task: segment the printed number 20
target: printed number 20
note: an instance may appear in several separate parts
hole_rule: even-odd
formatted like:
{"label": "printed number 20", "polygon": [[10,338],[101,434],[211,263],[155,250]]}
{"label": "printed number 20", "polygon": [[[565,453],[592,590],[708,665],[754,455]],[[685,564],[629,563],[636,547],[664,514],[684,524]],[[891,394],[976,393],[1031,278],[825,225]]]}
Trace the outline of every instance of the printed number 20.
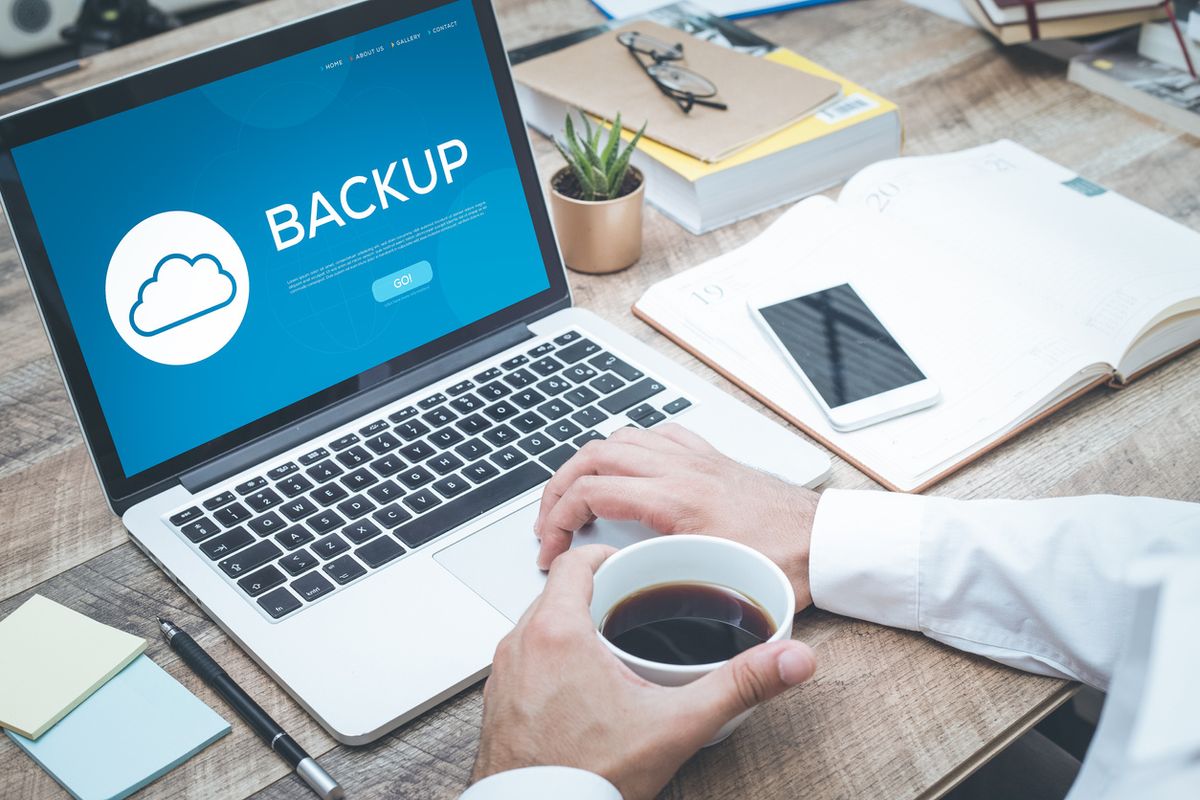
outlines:
{"label": "printed number 20", "polygon": [[868,207],[882,213],[893,199],[900,193],[900,187],[891,182],[885,182],[877,187],[876,191],[869,194],[865,197],[865,202]]}

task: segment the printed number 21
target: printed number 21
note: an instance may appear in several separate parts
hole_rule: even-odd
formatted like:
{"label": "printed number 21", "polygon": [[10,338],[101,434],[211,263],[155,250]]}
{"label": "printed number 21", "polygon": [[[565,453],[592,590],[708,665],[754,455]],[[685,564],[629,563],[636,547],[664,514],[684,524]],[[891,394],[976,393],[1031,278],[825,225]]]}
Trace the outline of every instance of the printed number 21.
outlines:
{"label": "printed number 21", "polygon": [[865,202],[868,207],[882,213],[893,199],[900,193],[900,187],[891,182],[885,182],[877,187],[876,191],[869,194],[865,197]]}

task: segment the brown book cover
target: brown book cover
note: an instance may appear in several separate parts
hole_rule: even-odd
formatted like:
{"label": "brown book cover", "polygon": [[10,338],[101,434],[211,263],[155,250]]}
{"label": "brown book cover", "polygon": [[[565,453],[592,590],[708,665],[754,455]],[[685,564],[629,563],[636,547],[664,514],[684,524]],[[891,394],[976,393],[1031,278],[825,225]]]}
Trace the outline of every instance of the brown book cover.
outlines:
{"label": "brown book cover", "polygon": [[1162,5],[1128,11],[1073,17],[1067,17],[1039,20],[1035,32],[1027,22],[999,25],[993,22],[977,0],[962,0],[964,7],[981,26],[1005,45],[1023,43],[1039,39],[1073,38],[1122,29],[1165,17],[1166,13]]}
{"label": "brown book cover", "polygon": [[[837,82],[699,40],[649,21],[638,21],[541,57],[517,65],[514,69],[516,79],[530,88],[603,119],[612,120],[619,111],[626,126],[636,129],[646,122],[646,136],[706,162],[716,162],[749,145],[783,129],[839,96],[840,88]],[[697,105],[687,114],[658,88],[617,37],[626,30],[639,32],[671,44],[685,40],[682,65],[710,80],[718,89],[715,99],[727,104],[727,111]],[[644,63],[650,63],[650,56],[642,56]]]}

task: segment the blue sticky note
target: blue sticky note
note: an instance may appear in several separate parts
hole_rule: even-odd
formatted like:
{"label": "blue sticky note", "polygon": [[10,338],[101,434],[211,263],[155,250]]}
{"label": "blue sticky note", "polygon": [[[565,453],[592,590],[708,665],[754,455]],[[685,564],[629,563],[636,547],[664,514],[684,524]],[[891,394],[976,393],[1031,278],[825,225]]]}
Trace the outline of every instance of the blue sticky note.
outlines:
{"label": "blue sticky note", "polygon": [[230,731],[230,725],[146,656],[142,654],[34,742],[9,730],[8,735],[78,800],[118,800],[126,797],[182,763]]}

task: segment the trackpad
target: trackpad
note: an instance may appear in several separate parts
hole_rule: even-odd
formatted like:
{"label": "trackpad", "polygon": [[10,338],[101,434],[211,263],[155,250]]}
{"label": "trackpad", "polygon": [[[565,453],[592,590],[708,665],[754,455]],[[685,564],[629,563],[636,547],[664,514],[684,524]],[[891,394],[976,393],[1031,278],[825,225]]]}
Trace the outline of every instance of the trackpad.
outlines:
{"label": "trackpad", "polygon": [[[545,581],[545,574],[538,569],[535,562],[539,544],[533,532],[533,524],[537,516],[538,504],[533,503],[434,555],[434,560],[462,581],[502,614],[515,623],[541,591]],[[574,536],[573,547],[593,543],[604,543],[618,548],[654,536],[654,532],[636,523],[603,520],[585,527]]]}

